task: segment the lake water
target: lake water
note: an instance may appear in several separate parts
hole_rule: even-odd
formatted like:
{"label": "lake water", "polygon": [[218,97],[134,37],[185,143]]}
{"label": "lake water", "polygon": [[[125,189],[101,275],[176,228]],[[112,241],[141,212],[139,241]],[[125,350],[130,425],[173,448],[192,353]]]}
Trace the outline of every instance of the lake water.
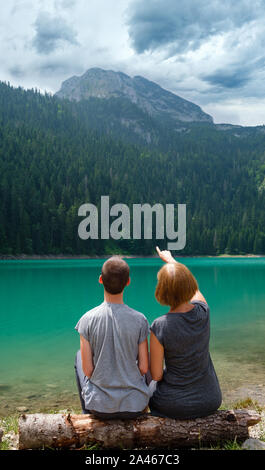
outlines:
{"label": "lake water", "polygon": [[[0,415],[7,415],[14,411],[16,407],[23,406],[32,411],[42,411],[53,408],[61,409],[79,407],[73,366],[75,353],[79,346],[79,336],[74,327],[81,315],[103,301],[103,290],[98,280],[103,260],[47,260],[43,261],[0,261]],[[178,259],[188,266],[197,279],[201,290],[210,305],[211,313],[211,339],[210,346],[211,354],[225,399],[237,391],[264,387],[265,367],[265,258],[261,258],[184,258]],[[131,284],[125,291],[125,302],[146,315],[150,323],[156,318],[167,311],[167,307],[161,307],[154,298],[157,272],[163,263],[156,258],[128,259],[131,270]]]}

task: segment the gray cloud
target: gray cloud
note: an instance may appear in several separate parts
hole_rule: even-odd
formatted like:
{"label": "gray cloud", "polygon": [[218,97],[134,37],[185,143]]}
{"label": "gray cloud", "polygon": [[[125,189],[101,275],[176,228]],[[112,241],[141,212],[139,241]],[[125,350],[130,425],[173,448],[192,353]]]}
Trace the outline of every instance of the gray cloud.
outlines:
{"label": "gray cloud", "polygon": [[55,59],[57,60],[46,60],[42,63],[38,65],[37,69],[42,75],[47,76],[51,75],[59,76],[67,74],[71,75],[75,73],[76,74],[81,74],[83,71],[83,67],[81,66],[77,63],[73,65],[70,61],[66,60],[61,60]]}
{"label": "gray cloud", "polygon": [[223,71],[218,71],[210,75],[204,77],[205,81],[212,85],[215,85],[226,88],[237,88],[241,87],[247,83],[250,79],[249,74],[245,72],[244,74],[241,73],[237,71],[233,73],[229,73],[229,71],[221,72]]}
{"label": "gray cloud", "polygon": [[43,12],[38,15],[38,16],[35,22],[35,26],[36,34],[33,40],[33,45],[36,49],[38,53],[43,54],[48,54],[52,52],[58,48],[63,42],[67,42],[74,45],[77,45],[76,34],[72,28],[65,22],[65,20],[59,17],[52,17],[49,13]]}
{"label": "gray cloud", "polygon": [[127,11],[127,18],[130,39],[133,47],[137,53],[142,53],[145,51],[151,51],[168,47],[173,55],[177,53],[182,53],[188,50],[195,50],[208,38],[231,30],[240,27],[258,17],[261,10],[264,10],[264,0],[253,0],[250,4],[249,0],[242,0],[238,2],[230,0],[189,0],[152,0],[135,0],[131,4]]}
{"label": "gray cloud", "polygon": [[59,7],[66,8],[71,8],[76,4],[76,0],[60,0],[59,3]]}
{"label": "gray cloud", "polygon": [[[233,89],[241,88],[248,83],[252,81],[254,76],[256,76],[258,72],[264,70],[265,62],[265,58],[255,59],[257,60],[250,59],[242,64],[234,64],[230,65],[225,69],[218,69],[210,74],[202,74],[201,77],[202,79],[212,85],[216,86],[220,88]],[[211,90],[213,92],[217,90],[215,88]]]}
{"label": "gray cloud", "polygon": [[25,74],[25,71],[19,66],[16,65],[12,66],[8,69],[10,74],[14,77],[18,78],[22,78]]}
{"label": "gray cloud", "polygon": [[124,72],[131,76],[140,75],[157,83],[180,96],[197,104],[214,117],[215,121],[251,124],[263,123],[265,104],[264,92],[265,70],[265,0],[185,0],[49,0],[45,2],[30,0],[10,0],[1,6],[0,50],[1,58],[1,80],[10,81],[14,86],[33,87],[53,92],[60,88],[60,83],[73,75],[82,75],[88,68],[96,66]]}

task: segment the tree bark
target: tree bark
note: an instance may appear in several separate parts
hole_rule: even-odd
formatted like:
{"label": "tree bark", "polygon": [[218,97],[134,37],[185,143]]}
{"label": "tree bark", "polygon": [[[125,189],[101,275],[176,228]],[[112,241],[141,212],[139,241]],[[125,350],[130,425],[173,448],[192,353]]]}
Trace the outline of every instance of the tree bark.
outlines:
{"label": "tree bark", "polygon": [[261,418],[255,410],[220,410],[209,416],[190,420],[179,420],[156,417],[146,414],[136,419],[130,420],[99,420],[91,415],[51,414],[23,414],[19,419],[19,449],[62,448],[74,447],[79,448],[85,445],[99,444],[101,448],[117,448],[121,449],[144,448],[170,448],[195,447],[205,444],[212,444],[236,439],[240,442],[248,438],[248,427],[257,424]]}

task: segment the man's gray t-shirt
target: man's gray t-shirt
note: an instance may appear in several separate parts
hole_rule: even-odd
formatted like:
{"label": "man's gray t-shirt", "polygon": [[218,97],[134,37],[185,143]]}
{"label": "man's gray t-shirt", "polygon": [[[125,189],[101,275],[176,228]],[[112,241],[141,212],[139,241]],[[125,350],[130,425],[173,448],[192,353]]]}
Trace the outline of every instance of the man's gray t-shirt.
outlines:
{"label": "man's gray t-shirt", "polygon": [[148,404],[150,393],[144,377],[140,373],[137,363],[139,344],[145,340],[149,333],[149,323],[143,314],[131,308],[125,304],[118,304],[105,302],[84,314],[74,328],[90,343],[93,355],[94,369],[92,374],[83,388],[82,393],[87,410],[109,413],[128,411],[133,412],[142,411]]}

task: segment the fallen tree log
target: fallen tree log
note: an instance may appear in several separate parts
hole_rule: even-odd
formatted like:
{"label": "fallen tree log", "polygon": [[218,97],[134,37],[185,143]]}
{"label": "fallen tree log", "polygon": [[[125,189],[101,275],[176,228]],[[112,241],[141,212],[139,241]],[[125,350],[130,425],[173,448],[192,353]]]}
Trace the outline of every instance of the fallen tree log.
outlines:
{"label": "fallen tree log", "polygon": [[57,414],[23,414],[19,419],[19,449],[62,448],[76,447],[80,448],[86,445],[98,444],[103,448],[117,448],[121,449],[144,448],[168,448],[195,447],[202,444],[213,444],[235,439],[240,442],[248,438],[248,427],[257,424],[261,418],[255,410],[220,410],[209,416],[190,420],[179,420],[156,417],[146,414],[136,419],[130,420],[99,420],[91,415]]}

